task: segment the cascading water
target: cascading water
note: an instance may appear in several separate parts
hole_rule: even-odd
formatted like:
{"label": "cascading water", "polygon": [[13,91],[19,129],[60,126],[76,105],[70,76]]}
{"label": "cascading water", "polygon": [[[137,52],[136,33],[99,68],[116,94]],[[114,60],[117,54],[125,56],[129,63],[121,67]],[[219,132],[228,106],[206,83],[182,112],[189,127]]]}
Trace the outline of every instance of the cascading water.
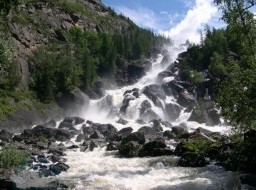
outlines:
{"label": "cascading water", "polygon": [[[212,165],[201,168],[176,167],[178,158],[174,156],[167,156],[151,158],[119,158],[116,151],[106,152],[104,148],[99,148],[92,151],[85,152],[75,151],[66,151],[67,164],[71,167],[67,172],[62,172],[58,177],[59,179],[69,183],[75,189],[129,189],[133,190],[160,189],[176,190],[199,189],[207,189],[211,190],[220,189],[239,189],[238,176],[234,173],[225,171],[223,168]],[[136,84],[106,91],[106,95],[101,100],[91,100],[89,108],[82,111],[81,116],[88,120],[99,123],[111,123],[119,130],[127,126],[132,127],[135,132],[143,126],[152,126],[151,119],[159,119],[170,122],[173,125],[180,126],[178,125],[184,122],[190,131],[199,127],[206,128],[215,131],[226,132],[227,127],[221,126],[208,127],[207,125],[187,121],[190,116],[191,112],[186,112],[183,108],[175,119],[171,119],[165,109],[167,104],[173,104],[179,106],[174,96],[170,95],[156,100],[151,98],[143,93],[146,86],[165,83],[174,80],[173,76],[165,77],[160,82],[157,75],[171,65],[162,65],[161,63],[163,56],[159,55],[157,59],[153,62],[152,69],[143,77]],[[176,59],[178,54],[186,50],[186,46],[170,47],[169,50],[171,59],[168,63],[172,64]],[[116,122],[116,121],[121,118],[129,122],[126,126]],[[146,109],[145,113],[141,113],[143,108],[143,104],[151,104]],[[169,129],[168,126],[163,126],[164,130]],[[143,120],[144,122],[137,122]]]}

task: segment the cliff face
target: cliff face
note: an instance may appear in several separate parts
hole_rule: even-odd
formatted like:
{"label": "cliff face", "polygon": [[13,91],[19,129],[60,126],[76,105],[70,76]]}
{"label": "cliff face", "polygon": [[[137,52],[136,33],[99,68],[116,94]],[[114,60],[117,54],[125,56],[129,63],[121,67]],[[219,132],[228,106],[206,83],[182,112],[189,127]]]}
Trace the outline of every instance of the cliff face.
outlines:
{"label": "cliff face", "polygon": [[65,43],[67,40],[65,33],[71,28],[75,26],[80,28],[85,31],[95,32],[116,33],[128,33],[131,23],[119,16],[109,8],[105,6],[98,0],[76,0],[72,1],[64,0],[27,0],[27,3],[20,5],[16,10],[11,12],[5,20],[4,24],[2,26],[3,31],[7,31],[7,35],[14,47],[14,61],[18,64],[22,78],[22,82],[21,83],[23,87],[27,88],[30,80],[29,63],[28,58],[40,46],[55,42],[60,43]]}

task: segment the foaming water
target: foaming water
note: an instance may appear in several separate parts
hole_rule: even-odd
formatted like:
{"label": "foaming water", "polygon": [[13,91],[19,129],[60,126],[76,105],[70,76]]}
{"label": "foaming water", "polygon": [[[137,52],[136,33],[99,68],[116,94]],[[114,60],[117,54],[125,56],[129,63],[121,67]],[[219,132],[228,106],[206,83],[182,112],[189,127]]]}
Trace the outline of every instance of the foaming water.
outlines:
{"label": "foaming water", "polygon": [[192,168],[178,167],[176,166],[178,158],[169,156],[152,158],[118,158],[115,154],[115,152],[108,152],[106,153],[104,149],[99,149],[92,152],[87,152],[71,151],[67,152],[67,157],[68,159],[67,164],[71,167],[68,171],[61,174],[58,178],[66,181],[69,186],[73,187],[78,190],[89,189],[108,189],[110,190],[115,189],[144,190],[153,189],[157,190],[161,189],[166,190],[190,190],[197,189],[221,190],[223,189],[228,190],[232,189],[233,190],[239,189],[238,179],[235,173],[225,171],[221,168],[214,166],[210,166],[202,168]]}
{"label": "foaming water", "polygon": [[[122,158],[118,157],[116,152],[107,152],[103,149],[97,149],[91,152],[69,151],[66,152],[67,163],[70,167],[69,171],[61,173],[57,178],[66,182],[74,189],[80,190],[89,189],[98,189],[111,190],[115,189],[134,190],[193,190],[203,189],[212,190],[233,190],[240,189],[236,173],[229,172],[217,166],[211,166],[200,168],[195,168],[177,167],[177,162],[178,158],[173,156],[168,156],[152,158]],[[132,127],[134,132],[144,125],[137,122],[140,117],[140,110],[142,102],[146,100],[151,104],[153,110],[162,121],[168,120],[163,109],[154,105],[154,103],[141,92],[145,86],[158,83],[157,78],[158,73],[165,70],[170,65],[164,66],[160,64],[163,57],[160,54],[154,63],[153,61],[152,69],[141,79],[135,84],[117,89],[107,90],[105,96],[99,100],[91,100],[89,107],[84,110],[81,115],[83,118],[99,123],[111,123],[119,130],[125,127]],[[230,129],[226,126],[222,125],[211,127],[188,120],[192,112],[186,112],[184,107],[176,121],[168,121],[174,126],[178,126],[184,122],[190,132],[199,127],[205,128],[215,132],[228,133]],[[136,89],[138,89],[139,97],[130,101],[125,114],[118,112],[123,103],[124,93],[128,90]],[[172,47],[168,50],[171,52],[171,63],[175,61],[179,53],[186,51],[185,47],[178,48]],[[165,100],[161,100],[162,106],[170,103],[178,105],[174,96],[167,96]],[[116,122],[121,117],[129,122],[126,126]],[[167,77],[163,79],[162,83],[170,82],[175,77]],[[173,149],[176,142],[166,143]],[[171,130],[168,127],[163,125],[163,130]],[[152,123],[146,123],[147,126],[152,126]]]}

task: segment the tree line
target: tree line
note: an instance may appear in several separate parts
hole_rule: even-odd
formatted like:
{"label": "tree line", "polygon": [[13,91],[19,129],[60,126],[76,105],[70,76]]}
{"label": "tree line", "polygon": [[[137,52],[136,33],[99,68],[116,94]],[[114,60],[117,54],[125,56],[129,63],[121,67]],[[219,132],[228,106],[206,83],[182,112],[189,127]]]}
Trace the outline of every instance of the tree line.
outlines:
{"label": "tree line", "polygon": [[191,45],[188,50],[181,63],[181,68],[185,70],[191,69],[195,71],[209,70],[214,79],[214,94],[218,103],[221,107],[222,113],[231,124],[241,131],[245,131],[249,129],[256,128],[256,118],[255,113],[256,109],[256,99],[255,95],[256,89],[256,45],[256,23],[254,15],[250,10],[251,7],[255,6],[256,1],[252,0],[248,1],[242,0],[215,0],[215,4],[222,10],[222,19],[226,22],[227,26],[225,29],[215,29],[208,26],[205,27],[205,37],[201,44],[195,45]]}

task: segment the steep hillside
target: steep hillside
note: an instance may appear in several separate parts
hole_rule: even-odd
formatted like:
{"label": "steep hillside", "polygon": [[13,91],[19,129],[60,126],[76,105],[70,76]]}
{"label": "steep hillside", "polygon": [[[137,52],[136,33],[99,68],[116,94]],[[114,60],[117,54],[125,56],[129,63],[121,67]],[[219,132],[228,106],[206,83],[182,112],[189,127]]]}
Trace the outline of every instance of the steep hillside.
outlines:
{"label": "steep hillside", "polygon": [[46,0],[42,1],[34,0],[27,0],[25,4],[20,5],[17,10],[11,12],[1,25],[6,33],[8,37],[14,45],[15,51],[15,61],[20,65],[22,76],[22,84],[27,87],[29,80],[28,57],[37,49],[41,46],[44,45],[55,42],[66,42],[67,40],[65,34],[69,29],[75,26],[85,31],[94,32],[102,32],[114,34],[115,33],[128,33],[132,23],[118,16],[110,9],[106,7],[98,0],[77,0],[73,1],[63,0],[65,1],[57,0]]}
{"label": "steep hillside", "polygon": [[72,111],[79,106],[88,103],[88,99],[82,92],[86,92],[90,97],[97,98],[104,96],[102,80],[107,77],[111,84],[125,85],[133,83],[144,75],[145,71],[151,64],[147,58],[150,53],[158,53],[154,47],[159,48],[163,44],[171,41],[163,37],[155,35],[152,31],[140,28],[133,23],[130,19],[116,13],[111,9],[106,7],[98,0],[22,0],[19,5],[11,10],[8,15],[2,16],[0,20],[0,56],[0,91],[1,95],[0,102],[0,127],[4,128],[30,125],[48,120],[48,115],[55,117],[63,116],[69,107]]}

